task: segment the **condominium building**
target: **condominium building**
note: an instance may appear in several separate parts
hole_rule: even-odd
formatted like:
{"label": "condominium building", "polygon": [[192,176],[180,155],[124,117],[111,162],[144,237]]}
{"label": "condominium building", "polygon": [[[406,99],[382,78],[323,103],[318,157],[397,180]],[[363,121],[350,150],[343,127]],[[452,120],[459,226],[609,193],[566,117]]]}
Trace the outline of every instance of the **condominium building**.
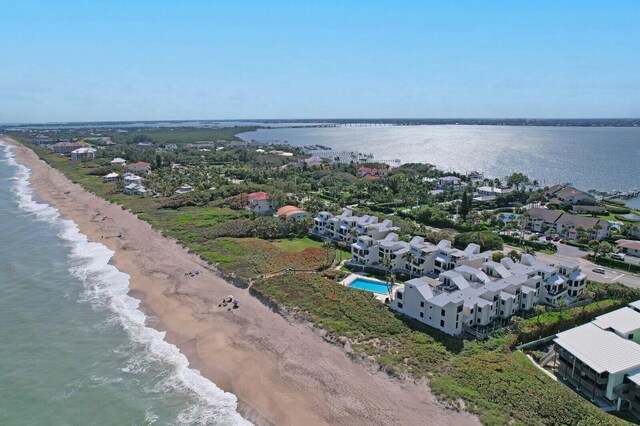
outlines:
{"label": "condominium building", "polygon": [[[476,335],[479,329],[507,323],[512,316],[518,313],[528,311],[540,303],[555,306],[562,299],[574,302],[584,287],[586,277],[579,270],[579,266],[571,264],[561,265],[557,267],[537,262],[531,255],[525,255],[519,264],[508,258],[502,259],[500,263],[488,260],[479,268],[459,263],[454,269],[444,271],[438,274],[437,278],[421,277],[408,281],[396,291],[391,305],[392,309],[449,334],[458,335],[466,331]],[[440,315],[432,314],[437,305]],[[577,293],[568,293],[575,288]]]}
{"label": "condominium building", "polygon": [[562,211],[536,207],[528,210],[525,224],[526,228],[536,232],[544,232],[552,234],[557,234],[571,240],[575,240],[579,238],[582,233],[590,239],[601,240],[609,236],[610,223],[606,220],[590,217],[575,215]]}
{"label": "condominium building", "polygon": [[82,148],[89,147],[90,145],[86,143],[82,142],[60,142],[49,146],[49,148],[53,153],[58,154],[68,154],[77,149]]}
{"label": "condominium building", "polygon": [[389,220],[380,221],[374,216],[355,216],[346,208],[339,216],[323,211],[315,218],[311,234],[336,241],[350,243],[352,256],[349,262],[352,266],[377,269],[383,272],[397,272],[419,277],[406,282],[393,296],[390,308],[449,334],[458,335],[467,330],[504,324],[515,314],[530,310],[539,303],[557,307],[562,299],[568,302],[576,301],[586,284],[586,276],[581,272],[578,264],[565,262],[555,266],[538,262],[532,255],[524,254],[518,264],[509,258],[504,258],[499,262],[492,261],[492,253],[488,251],[482,252],[478,244],[470,244],[463,250],[453,247],[450,241],[442,240],[437,245],[426,241],[421,237],[416,236],[403,239],[396,231],[400,230]]}
{"label": "condominium building", "polygon": [[340,215],[334,215],[328,212],[320,212],[318,216],[314,218],[314,224],[309,233],[318,237],[330,239],[335,242],[345,242],[349,244],[355,243],[360,236],[367,236],[375,240],[384,239],[389,233],[400,230],[394,226],[391,220],[383,220],[381,223],[377,217],[368,215],[358,216],[354,216],[351,210],[345,209]]}

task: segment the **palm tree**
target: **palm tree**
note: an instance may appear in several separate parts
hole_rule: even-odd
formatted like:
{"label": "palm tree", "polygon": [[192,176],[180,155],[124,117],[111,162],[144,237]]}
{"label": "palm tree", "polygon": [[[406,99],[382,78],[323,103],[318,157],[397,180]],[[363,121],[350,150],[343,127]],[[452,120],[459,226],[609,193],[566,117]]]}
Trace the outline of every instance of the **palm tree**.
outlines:
{"label": "palm tree", "polygon": [[328,265],[330,264],[329,259],[329,253],[331,249],[332,249],[334,245],[333,242],[327,239],[323,242],[323,246],[325,249],[326,257],[326,261]]}
{"label": "palm tree", "polygon": [[535,314],[536,314],[538,324],[540,322],[540,318],[542,314],[546,312],[546,307],[542,305],[535,305],[533,309]]}
{"label": "palm tree", "polygon": [[410,277],[412,277],[413,273],[413,269],[411,265],[415,262],[417,258],[415,254],[411,251],[409,251],[402,255],[403,260],[405,260],[410,265],[408,269]]}
{"label": "palm tree", "polygon": [[390,272],[393,265],[393,260],[392,260],[390,255],[388,254],[383,255],[382,264],[386,269],[387,267],[388,272]]}
{"label": "palm tree", "polygon": [[339,262],[343,261],[342,260],[342,255],[344,250],[345,252],[347,245],[348,244],[344,241],[340,241],[338,244],[339,248],[338,253],[339,251]]}
{"label": "palm tree", "polygon": [[557,307],[561,309],[559,310],[563,310],[567,307],[567,303],[564,298],[560,298],[557,303]]}
{"label": "palm tree", "polygon": [[387,278],[387,281],[389,285],[387,285],[388,293],[389,297],[389,301],[391,301],[392,297],[392,292],[393,288],[397,282],[395,274],[389,274]]}
{"label": "palm tree", "polygon": [[[581,293],[579,297],[581,301],[585,302],[590,299],[593,299],[596,295],[591,291],[584,289]],[[585,311],[585,310],[587,303],[582,304],[582,310],[581,315],[584,319]]]}

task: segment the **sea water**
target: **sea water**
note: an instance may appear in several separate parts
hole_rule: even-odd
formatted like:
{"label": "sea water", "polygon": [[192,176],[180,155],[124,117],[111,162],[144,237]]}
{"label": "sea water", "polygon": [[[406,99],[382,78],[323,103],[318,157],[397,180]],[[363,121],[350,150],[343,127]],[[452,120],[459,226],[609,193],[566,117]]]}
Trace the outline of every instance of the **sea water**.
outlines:
{"label": "sea water", "polygon": [[0,425],[125,425],[248,424],[236,411],[237,402],[234,395],[224,392],[187,365],[188,361],[177,348],[163,340],[164,334],[145,326],[145,315],[138,309],[139,301],[128,296],[129,276],[109,264],[112,252],[101,244],[89,242],[74,223],[61,217],[57,210],[37,198],[29,184],[30,170],[16,162],[14,148],[0,143]]}

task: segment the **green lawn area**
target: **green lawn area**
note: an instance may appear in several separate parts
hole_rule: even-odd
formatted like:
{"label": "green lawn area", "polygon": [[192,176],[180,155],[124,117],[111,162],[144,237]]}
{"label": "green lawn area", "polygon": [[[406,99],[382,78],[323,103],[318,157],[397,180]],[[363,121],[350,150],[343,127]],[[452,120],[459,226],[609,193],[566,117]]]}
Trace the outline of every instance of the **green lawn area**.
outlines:
{"label": "green lawn area", "polygon": [[[348,341],[356,355],[374,358],[389,374],[408,374],[415,378],[427,377],[434,392],[441,398],[458,408],[462,399],[466,410],[478,414],[485,425],[608,425],[625,424],[624,421],[603,412],[561,384],[555,382],[538,369],[520,352],[511,350],[518,338],[511,333],[504,332],[485,341],[473,341],[454,338],[414,321],[400,318],[366,292],[339,285],[334,281],[319,275],[283,275],[256,282],[251,290],[273,301],[305,314],[310,321],[326,330],[329,335],[343,342]],[[523,333],[535,333],[550,330],[565,329],[624,303],[621,299],[615,302],[605,300],[587,308],[547,314],[539,321],[534,317],[523,324]],[[638,291],[626,290],[615,286],[602,288],[632,292],[623,297],[639,297]]]}
{"label": "green lawn area", "polygon": [[291,239],[277,240],[272,242],[275,246],[287,251],[295,252],[303,250],[310,247],[323,248],[323,243],[319,241],[313,240],[308,237],[303,237],[299,238]]}

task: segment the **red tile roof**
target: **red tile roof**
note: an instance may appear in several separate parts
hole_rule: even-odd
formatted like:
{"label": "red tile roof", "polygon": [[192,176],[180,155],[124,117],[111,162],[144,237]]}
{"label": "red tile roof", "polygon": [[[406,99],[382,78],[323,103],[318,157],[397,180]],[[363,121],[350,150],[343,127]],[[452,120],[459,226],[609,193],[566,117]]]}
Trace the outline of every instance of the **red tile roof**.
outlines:
{"label": "red tile roof", "polygon": [[128,167],[149,167],[150,165],[149,163],[143,162],[137,162],[135,163],[129,164]]}
{"label": "red tile roof", "polygon": [[269,198],[268,194],[266,192],[260,191],[259,192],[255,192],[247,194],[250,199],[258,201],[261,200],[268,200]]}
{"label": "red tile roof", "polygon": [[286,205],[278,209],[277,213],[275,213],[279,216],[287,216],[287,217],[292,215],[301,213],[305,214],[309,214],[305,210],[301,209],[298,207],[290,205]]}

